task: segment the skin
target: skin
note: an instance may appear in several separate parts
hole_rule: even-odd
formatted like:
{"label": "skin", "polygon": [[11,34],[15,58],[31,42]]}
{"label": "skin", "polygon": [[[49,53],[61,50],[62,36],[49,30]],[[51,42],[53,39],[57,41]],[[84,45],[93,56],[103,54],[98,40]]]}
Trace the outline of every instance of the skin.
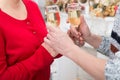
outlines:
{"label": "skin", "polygon": [[[0,0],[0,9],[4,12],[13,17],[16,19],[21,20],[23,20],[27,18],[27,11],[25,6],[22,0]],[[47,51],[48,49],[48,51],[51,55],[51,56],[55,57],[57,54],[51,47],[44,43],[42,45]]]}
{"label": "skin", "polygon": [[80,40],[80,38],[84,39],[83,43],[85,41],[97,49],[100,44],[102,40],[100,36],[95,35],[91,33],[88,27],[88,26],[85,21],[83,15],[81,18],[81,24],[79,28],[78,27],[78,32],[73,30],[75,30],[75,28],[70,29],[70,31],[72,34],[67,35],[67,34],[61,31],[60,29],[53,27],[48,26],[49,33],[48,34],[44,40],[46,44],[48,44],[50,46],[56,51],[69,58],[75,62],[77,64],[83,68],[83,69],[97,80],[105,80],[104,72],[105,68],[105,65],[107,61],[103,59],[96,58],[96,57],[91,55],[87,52],[85,51],[81,48],[74,44],[74,41],[68,36],[70,35],[71,37],[71,35],[75,37],[76,37],[76,39]]}
{"label": "skin", "polygon": [[[83,46],[85,42],[86,42],[95,48],[98,48],[102,40],[101,36],[97,35],[94,34],[90,32],[88,25],[87,25],[85,20],[83,16],[81,16],[80,19],[81,19],[81,23],[79,27],[77,29],[73,26],[71,26],[69,31],[68,34],[69,36],[73,36],[77,41],[78,39],[81,45],[82,46]],[[94,41],[95,40],[97,41]]]}

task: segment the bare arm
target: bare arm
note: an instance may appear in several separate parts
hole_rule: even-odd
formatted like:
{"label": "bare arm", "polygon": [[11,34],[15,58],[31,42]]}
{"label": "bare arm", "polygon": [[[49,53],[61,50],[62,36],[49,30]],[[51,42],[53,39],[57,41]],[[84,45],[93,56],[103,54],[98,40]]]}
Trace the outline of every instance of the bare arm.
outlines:
{"label": "bare arm", "polygon": [[68,57],[80,66],[88,73],[92,76],[97,80],[105,80],[105,76],[104,72],[105,68],[106,60],[100,59],[93,56],[89,54],[85,51],[78,47],[74,45],[70,47],[72,48],[71,49],[70,52],[65,54],[65,56],[67,56]]}
{"label": "bare arm", "polygon": [[100,44],[102,41],[102,37],[98,35],[92,34],[90,36],[85,39],[87,43],[94,47],[94,48],[98,48]]}
{"label": "bare arm", "polygon": [[49,31],[50,31],[48,35],[47,34],[47,38],[45,38],[45,43],[52,47],[56,51],[71,59],[72,60],[80,66],[87,72],[96,79],[99,80],[104,80],[105,78],[104,72],[105,68],[106,60],[99,59],[89,54],[85,51],[74,44],[73,42],[69,37],[69,36],[58,29],[53,27],[48,27]]}

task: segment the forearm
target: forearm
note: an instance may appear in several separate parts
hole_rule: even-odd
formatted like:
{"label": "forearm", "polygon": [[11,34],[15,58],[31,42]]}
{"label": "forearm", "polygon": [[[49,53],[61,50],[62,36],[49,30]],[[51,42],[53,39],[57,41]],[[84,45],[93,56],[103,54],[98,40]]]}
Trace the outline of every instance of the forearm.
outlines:
{"label": "forearm", "polygon": [[50,54],[52,57],[55,57],[59,54],[56,52],[49,46],[43,42],[42,45]]}
{"label": "forearm", "polygon": [[7,65],[2,67],[1,66],[0,75],[0,80],[29,80],[30,78],[30,76],[29,72],[22,63],[18,63],[15,65],[7,67]]}
{"label": "forearm", "polygon": [[100,44],[102,41],[102,37],[98,35],[92,34],[84,40],[86,41],[86,42],[95,48],[98,48]]}
{"label": "forearm", "polygon": [[54,59],[61,57],[62,55],[58,53],[49,46],[47,44],[43,43],[42,46],[49,52],[52,57],[54,57]]}
{"label": "forearm", "polygon": [[42,70],[46,67],[51,65],[50,64],[53,62],[53,58],[41,45],[37,51],[36,49],[36,52],[30,57],[26,59],[16,63],[16,64],[9,66],[7,65],[6,60],[1,57],[5,57],[3,56],[1,56],[0,63],[0,80],[14,80],[12,79],[17,80],[28,80],[32,77],[29,76],[33,76],[37,72],[40,70]]}
{"label": "forearm", "polygon": [[73,60],[74,61],[80,66],[88,73],[92,76],[97,80],[104,80],[105,78],[104,72],[105,68],[105,65],[106,61],[101,59],[99,59],[89,54],[80,48],[76,46],[72,46],[70,52],[69,52],[66,54],[64,55],[66,56]]}
{"label": "forearm", "polygon": [[[46,67],[50,66],[53,61],[53,58],[46,49],[42,46],[41,45],[37,51],[36,49],[36,51],[31,57],[27,59],[22,62],[24,65],[24,67],[25,65],[28,70],[30,74],[31,72],[32,74],[39,70],[41,70],[45,68]],[[30,68],[30,66],[31,66],[31,67]]]}

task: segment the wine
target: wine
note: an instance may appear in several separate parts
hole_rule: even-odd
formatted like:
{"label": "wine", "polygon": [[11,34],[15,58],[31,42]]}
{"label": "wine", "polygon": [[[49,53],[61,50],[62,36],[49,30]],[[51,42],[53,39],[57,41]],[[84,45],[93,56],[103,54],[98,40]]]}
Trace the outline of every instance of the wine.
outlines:
{"label": "wine", "polygon": [[72,26],[73,25],[79,25],[80,23],[80,11],[75,10],[73,11],[69,11],[68,14],[68,19]]}
{"label": "wine", "polygon": [[73,25],[78,26],[80,23],[80,18],[81,12],[80,5],[77,3],[70,3],[72,4],[68,4],[68,19],[72,26]]}
{"label": "wine", "polygon": [[47,16],[47,24],[49,24],[51,26],[58,27],[60,24],[60,17],[59,10],[57,5],[53,5],[51,6],[47,6],[46,10]]}
{"label": "wine", "polygon": [[51,13],[53,12],[47,14],[47,23],[51,25],[52,26],[57,26],[55,27],[59,26],[60,22],[60,19],[59,12]]}

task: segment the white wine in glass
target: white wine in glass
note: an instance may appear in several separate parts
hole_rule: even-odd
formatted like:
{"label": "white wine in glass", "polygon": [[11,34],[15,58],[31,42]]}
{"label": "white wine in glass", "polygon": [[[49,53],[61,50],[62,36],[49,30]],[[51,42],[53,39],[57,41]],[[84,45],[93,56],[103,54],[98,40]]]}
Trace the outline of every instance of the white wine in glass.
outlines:
{"label": "white wine in glass", "polygon": [[72,4],[68,4],[68,19],[71,25],[73,25],[77,27],[79,24],[80,26],[80,18],[81,12],[80,5],[77,3],[70,3]]}
{"label": "white wine in glass", "polygon": [[59,9],[57,5],[52,5],[50,6],[46,6],[46,10],[47,20],[47,24],[54,27],[59,27],[60,23],[60,18]]}

